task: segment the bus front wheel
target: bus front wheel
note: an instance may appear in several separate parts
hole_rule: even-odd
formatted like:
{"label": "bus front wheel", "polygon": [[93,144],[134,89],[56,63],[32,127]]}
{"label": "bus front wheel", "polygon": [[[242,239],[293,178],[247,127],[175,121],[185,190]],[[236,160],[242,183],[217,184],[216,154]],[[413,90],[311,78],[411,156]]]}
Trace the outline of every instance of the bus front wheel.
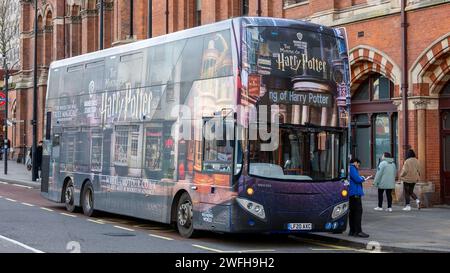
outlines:
{"label": "bus front wheel", "polygon": [[84,215],[89,216],[87,217],[93,216],[94,212],[94,193],[92,184],[88,181],[83,188],[81,195],[81,203]]}
{"label": "bus front wheel", "polygon": [[184,192],[181,196],[178,202],[177,209],[177,228],[180,235],[184,237],[189,238],[194,236],[193,217],[193,208],[192,201],[188,193]]}

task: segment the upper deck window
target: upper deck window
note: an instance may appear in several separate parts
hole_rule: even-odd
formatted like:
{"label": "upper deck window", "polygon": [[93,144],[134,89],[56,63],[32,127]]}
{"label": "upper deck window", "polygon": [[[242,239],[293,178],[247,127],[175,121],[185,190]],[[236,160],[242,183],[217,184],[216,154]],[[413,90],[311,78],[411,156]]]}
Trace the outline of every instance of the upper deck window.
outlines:
{"label": "upper deck window", "polygon": [[63,82],[64,84],[63,93],[58,94],[63,97],[68,96],[75,96],[82,92],[83,72],[84,66],[82,65],[75,65],[77,66],[72,66],[67,68],[66,73],[64,73],[64,78]]}

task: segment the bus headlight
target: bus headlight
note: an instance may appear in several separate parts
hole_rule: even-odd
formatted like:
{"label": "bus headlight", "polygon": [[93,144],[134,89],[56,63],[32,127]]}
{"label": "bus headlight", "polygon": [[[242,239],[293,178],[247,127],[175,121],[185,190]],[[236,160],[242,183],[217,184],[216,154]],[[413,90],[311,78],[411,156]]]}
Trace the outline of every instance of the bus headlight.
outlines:
{"label": "bus headlight", "polygon": [[252,214],[262,219],[265,219],[265,213],[264,208],[261,204],[257,203],[256,202],[241,198],[236,198],[237,201],[240,206]]}
{"label": "bus headlight", "polygon": [[332,219],[335,219],[341,216],[347,212],[348,208],[348,202],[344,202],[344,203],[339,204],[334,207],[332,214]]}

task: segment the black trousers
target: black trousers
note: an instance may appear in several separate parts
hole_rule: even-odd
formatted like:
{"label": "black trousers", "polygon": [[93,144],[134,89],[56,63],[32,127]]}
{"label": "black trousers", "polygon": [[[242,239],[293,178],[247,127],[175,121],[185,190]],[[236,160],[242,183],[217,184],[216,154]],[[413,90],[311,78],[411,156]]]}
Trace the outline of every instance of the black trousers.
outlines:
{"label": "black trousers", "polygon": [[417,198],[417,197],[414,193],[414,191],[415,183],[410,183],[404,182],[403,185],[404,185],[405,201],[406,205],[409,205],[410,203],[410,197],[412,197],[415,201]]}
{"label": "black trousers", "polygon": [[349,219],[350,233],[356,234],[362,232],[361,224],[362,218],[362,214],[363,210],[362,206],[361,197],[357,196],[350,196],[349,199]]}
{"label": "black trousers", "polygon": [[383,202],[383,195],[384,191],[386,191],[386,195],[388,204],[388,208],[391,208],[392,206],[392,189],[378,189],[378,207],[380,207],[381,209]]}

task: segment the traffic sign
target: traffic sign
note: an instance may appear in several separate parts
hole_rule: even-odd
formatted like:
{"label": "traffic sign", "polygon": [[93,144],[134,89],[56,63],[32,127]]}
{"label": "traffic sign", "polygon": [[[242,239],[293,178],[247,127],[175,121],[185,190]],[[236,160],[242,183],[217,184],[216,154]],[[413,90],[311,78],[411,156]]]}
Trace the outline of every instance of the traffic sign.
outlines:
{"label": "traffic sign", "polygon": [[0,92],[0,106],[2,106],[6,104],[6,95],[2,92]]}

